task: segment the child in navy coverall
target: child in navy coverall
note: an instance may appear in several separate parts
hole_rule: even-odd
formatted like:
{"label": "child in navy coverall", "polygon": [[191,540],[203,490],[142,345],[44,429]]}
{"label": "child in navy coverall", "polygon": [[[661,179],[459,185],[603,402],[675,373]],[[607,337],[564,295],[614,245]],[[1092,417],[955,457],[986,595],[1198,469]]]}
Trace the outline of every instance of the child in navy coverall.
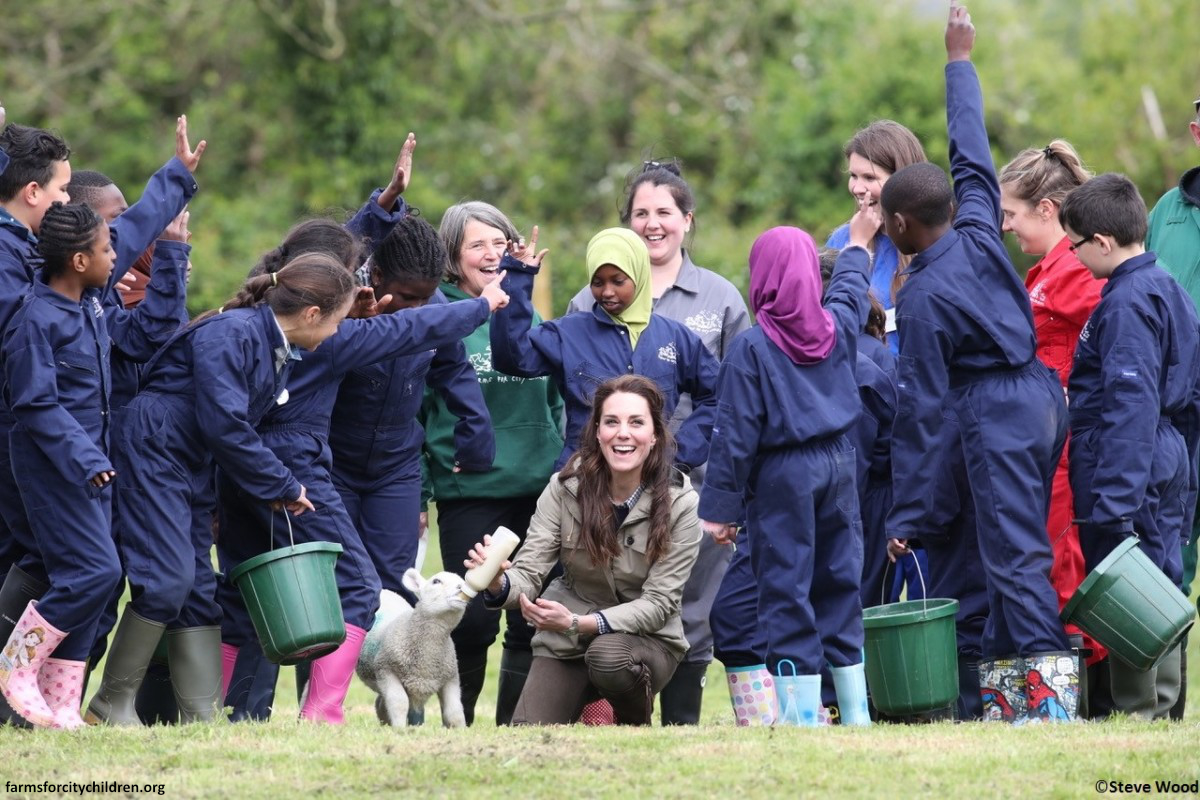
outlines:
{"label": "child in navy coverall", "polygon": [[21,464],[20,494],[51,586],[40,601],[30,600],[0,658],[0,689],[13,710],[34,726],[76,729],[84,725],[79,709],[86,660],[104,604],[121,576],[120,564],[110,529],[110,484],[115,474],[108,455],[109,338],[100,295],[112,291],[114,255],[107,224],[85,206],[54,204],[42,218],[38,246],[44,260],[40,274],[12,320],[4,343],[7,402],[16,421],[10,434],[13,457]]}
{"label": "child in navy coverall", "polygon": [[[990,614],[983,636],[980,675],[985,698],[996,698],[1000,689],[1012,708],[1024,707],[1026,678],[1034,673],[1062,691],[1061,703],[1073,712],[1078,694],[1077,665],[1058,617],[1057,597],[1049,580],[1052,558],[1045,526],[1051,479],[1066,435],[1064,399],[1056,376],[1035,357],[1036,343],[1029,296],[1009,260],[1002,241],[1000,195],[983,120],[981,89],[970,58],[975,33],[965,8],[952,3],[946,34],[946,97],[953,194],[942,170],[931,164],[912,165],[892,175],[881,195],[886,233],[902,252],[915,254],[897,301],[900,341],[898,414],[893,436],[894,504],[887,523],[894,552],[907,552],[902,542],[923,535],[932,517],[945,408],[957,417],[966,456],[966,470],[976,515],[979,552],[986,578]],[[964,558],[944,569],[979,570],[964,540],[959,542]]]}
{"label": "child in navy coverall", "polygon": [[[1108,174],[1092,179],[1067,195],[1059,214],[1074,253],[1096,278],[1107,278],[1098,303],[1080,334],[1068,385],[1072,450],[1069,468],[1076,518],[1080,519],[1080,544],[1089,572],[1127,536],[1138,536],[1141,549],[1178,586],[1182,577],[1181,538],[1186,536],[1196,507],[1197,461],[1200,444],[1200,326],[1190,297],[1143,246],[1147,228],[1147,209],[1134,184],[1122,175]],[[1159,665],[1147,671],[1136,671],[1116,658],[1108,659],[1112,697],[1116,709],[1135,716],[1165,718],[1180,694],[1179,645]]]}
{"label": "child in navy coverall", "polygon": [[816,248],[810,236],[797,228],[774,228],[759,236],[750,253],[751,304],[758,325],[738,336],[723,363],[718,381],[718,408],[700,511],[705,529],[719,541],[731,540],[736,524],[744,519],[749,538],[751,567],[757,583],[758,613],[766,638],[766,663],[778,688],[780,724],[817,725],[821,700],[821,669],[830,664],[838,696],[843,724],[869,724],[862,659],[863,632],[859,594],[862,565],[862,528],[856,484],[856,455],[847,438],[861,411],[856,375],[857,341],[869,311],[866,245],[878,227],[877,211],[864,206],[854,218],[851,245],[840,256],[824,300]]}
{"label": "child in navy coverall", "polygon": [[355,285],[345,267],[325,255],[307,254],[294,259],[276,274],[251,278],[221,312],[201,318],[175,335],[146,366],[143,387],[122,416],[115,453],[122,509],[118,539],[132,596],[122,615],[105,666],[103,681],[88,707],[89,721],[137,725],[134,700],[147,665],[166,627],[172,679],[182,722],[211,720],[220,708],[220,608],[215,601],[215,579],[211,566],[211,499],[214,462],[264,503],[278,504],[297,514],[315,509],[300,481],[263,443],[254,427],[286,396],[284,390],[301,348],[312,351],[334,333],[352,303]]}

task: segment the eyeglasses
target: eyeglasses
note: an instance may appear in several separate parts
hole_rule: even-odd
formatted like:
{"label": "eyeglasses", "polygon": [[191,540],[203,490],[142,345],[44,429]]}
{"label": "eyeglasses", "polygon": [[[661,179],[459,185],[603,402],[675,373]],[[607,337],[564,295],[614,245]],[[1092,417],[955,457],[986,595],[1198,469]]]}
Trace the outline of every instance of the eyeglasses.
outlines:
{"label": "eyeglasses", "polygon": [[1073,242],[1069,243],[1069,250],[1073,253],[1077,252],[1078,249],[1095,239],[1095,234],[1094,234],[1077,242]]}

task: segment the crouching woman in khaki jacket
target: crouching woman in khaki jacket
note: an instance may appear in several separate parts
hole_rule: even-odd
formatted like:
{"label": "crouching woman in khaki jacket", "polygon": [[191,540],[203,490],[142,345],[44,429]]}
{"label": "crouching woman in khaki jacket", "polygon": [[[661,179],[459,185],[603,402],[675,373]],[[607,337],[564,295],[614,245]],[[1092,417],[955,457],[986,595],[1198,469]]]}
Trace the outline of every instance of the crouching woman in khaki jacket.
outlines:
{"label": "crouching woman in khaki jacket", "polygon": [[[611,702],[618,724],[650,724],[654,695],[667,684],[688,647],[679,615],[683,589],[697,556],[701,533],[697,513],[698,497],[686,477],[672,468],[673,443],[663,418],[663,397],[654,382],[633,374],[606,381],[595,392],[592,411],[577,454],[541,494],[524,543],[513,563],[507,563],[485,594],[485,603],[496,608],[520,608],[526,620],[538,630],[532,641],[534,661],[514,714],[513,724],[565,724],[577,721],[584,706],[599,696]],[[559,560],[565,571],[542,592],[543,580]],[[468,568],[482,562],[485,543],[476,545],[465,563]]]}

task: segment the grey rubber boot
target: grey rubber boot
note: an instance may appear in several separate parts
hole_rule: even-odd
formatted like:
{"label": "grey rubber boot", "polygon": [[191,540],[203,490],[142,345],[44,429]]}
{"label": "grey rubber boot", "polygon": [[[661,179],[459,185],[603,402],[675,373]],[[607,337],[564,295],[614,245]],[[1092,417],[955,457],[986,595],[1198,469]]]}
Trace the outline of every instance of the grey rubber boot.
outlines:
{"label": "grey rubber boot", "polygon": [[1146,720],[1152,719],[1155,713],[1157,704],[1156,677],[1157,670],[1138,671],[1111,655],[1108,659],[1110,684],[1114,710],[1135,717]]}
{"label": "grey rubber boot", "polygon": [[511,725],[513,714],[522,691],[532,662],[532,652],[524,650],[512,650],[505,648],[502,652],[497,694],[496,725]]}
{"label": "grey rubber boot", "polygon": [[1155,668],[1156,677],[1155,682],[1157,702],[1154,715],[1154,719],[1169,719],[1172,709],[1177,705],[1182,689],[1182,644],[1178,644]]}
{"label": "grey rubber boot", "polygon": [[167,631],[169,668],[181,724],[210,721],[218,718],[222,707],[221,688],[222,675],[220,626],[202,626]]}
{"label": "grey rubber boot", "polygon": [[89,724],[107,724],[139,727],[142,723],[136,712],[136,698],[151,658],[165,630],[165,624],[146,620],[127,608],[117,626],[107,658],[101,683],[86,712],[85,719]]}

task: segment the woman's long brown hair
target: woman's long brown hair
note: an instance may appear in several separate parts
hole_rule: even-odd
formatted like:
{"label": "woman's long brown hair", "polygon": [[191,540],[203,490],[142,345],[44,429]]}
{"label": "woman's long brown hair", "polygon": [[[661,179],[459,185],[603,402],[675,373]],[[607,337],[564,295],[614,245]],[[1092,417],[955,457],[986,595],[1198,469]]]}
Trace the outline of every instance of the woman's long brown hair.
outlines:
{"label": "woman's long brown hair", "polygon": [[642,397],[648,403],[657,441],[642,466],[641,483],[651,498],[650,531],[647,556],[652,565],[668,551],[671,537],[671,505],[670,490],[674,441],[665,423],[663,395],[654,382],[640,375],[625,375],[605,381],[595,392],[590,416],[581,437],[579,450],[559,475],[560,482],[575,477],[579,479],[578,496],[582,521],[580,540],[594,566],[599,566],[618,556],[621,550],[616,530],[613,506],[610,495],[610,470],[597,438],[605,401],[614,394],[625,393]]}

